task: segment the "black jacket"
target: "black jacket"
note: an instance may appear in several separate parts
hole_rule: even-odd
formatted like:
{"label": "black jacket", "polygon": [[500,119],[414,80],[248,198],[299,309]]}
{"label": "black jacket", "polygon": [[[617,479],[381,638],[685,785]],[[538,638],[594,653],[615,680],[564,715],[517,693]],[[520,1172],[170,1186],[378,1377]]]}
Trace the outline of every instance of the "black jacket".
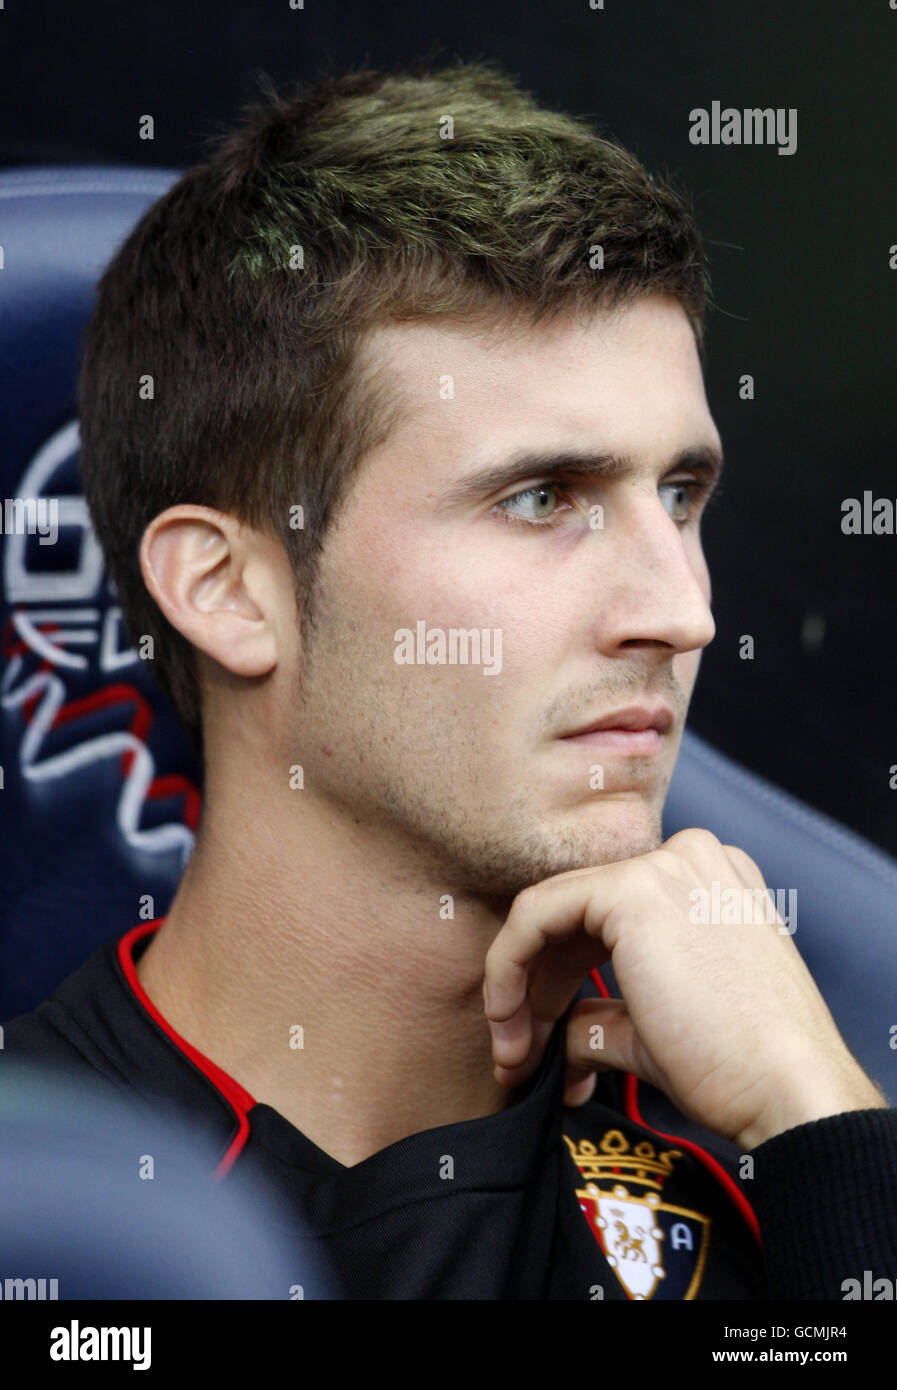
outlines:
{"label": "black jacket", "polygon": [[209,1149],[209,1180],[238,1186],[244,1176],[262,1179],[276,1191],[286,1229],[295,1229],[307,1275],[306,1297],[315,1295],[315,1269],[327,1286],[353,1299],[842,1299],[847,1279],[897,1277],[897,1109],[854,1111],[795,1127],[752,1150],[753,1175],[741,1176],[742,1158],[735,1146],[688,1121],[659,1090],[620,1072],[600,1073],[593,1099],[578,1109],[563,1106],[565,1016],[555,1028],[539,1070],[498,1114],[413,1134],[349,1168],[331,1158],[268,1105],[262,1104],[172,1031],[141,988],[133,965],[161,918],[100,947],[38,1008],[7,1023],[0,1065],[19,1059],[66,1071],[168,1117],[182,1116]]}

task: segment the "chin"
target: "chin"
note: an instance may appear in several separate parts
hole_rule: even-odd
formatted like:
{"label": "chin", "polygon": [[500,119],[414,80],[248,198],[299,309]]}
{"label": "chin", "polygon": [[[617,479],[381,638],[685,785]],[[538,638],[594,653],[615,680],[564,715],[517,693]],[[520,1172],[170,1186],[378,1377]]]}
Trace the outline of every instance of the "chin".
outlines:
{"label": "chin", "polygon": [[605,805],[598,823],[593,824],[593,840],[595,852],[595,863],[613,862],[642,855],[660,847],[663,840],[660,808],[640,802],[618,803],[610,802]]}

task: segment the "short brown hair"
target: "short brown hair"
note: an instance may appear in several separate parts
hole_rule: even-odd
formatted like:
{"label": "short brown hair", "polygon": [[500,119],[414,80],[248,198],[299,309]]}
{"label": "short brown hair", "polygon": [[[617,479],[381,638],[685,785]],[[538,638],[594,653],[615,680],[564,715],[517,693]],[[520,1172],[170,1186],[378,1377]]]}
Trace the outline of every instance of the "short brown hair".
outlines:
{"label": "short brown hair", "polygon": [[[190,168],[142,217],[102,276],[86,336],[78,391],[83,489],[131,637],[153,635],[156,673],[192,740],[201,746],[201,708],[192,645],[167,622],[144,586],[138,558],[141,535],[154,516],[179,502],[208,505],[279,536],[292,562],[305,627],[324,535],[361,457],[386,438],[398,415],[397,402],[373,369],[361,371],[357,352],[365,331],[379,323],[440,315],[465,319],[522,315],[534,323],[570,306],[615,307],[649,291],[674,294],[690,318],[700,354],[710,282],[689,199],[667,180],[651,176],[631,153],[580,118],[543,108],[493,63],[481,61],[387,73],[367,69],[321,80],[285,96],[261,73],[262,98],[246,107],[241,124],[212,138],[208,161]],[[154,379],[154,399],[142,399],[138,384],[146,373]],[[303,529],[290,527],[290,507],[303,507]],[[595,246],[602,247],[604,267],[595,269]]]}

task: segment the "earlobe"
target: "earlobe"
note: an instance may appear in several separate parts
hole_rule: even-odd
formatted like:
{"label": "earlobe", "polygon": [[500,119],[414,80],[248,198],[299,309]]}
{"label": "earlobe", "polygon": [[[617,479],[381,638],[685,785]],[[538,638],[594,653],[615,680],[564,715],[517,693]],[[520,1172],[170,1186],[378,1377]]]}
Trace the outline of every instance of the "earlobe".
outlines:
{"label": "earlobe", "polygon": [[167,620],[193,645],[236,675],[255,676],[267,674],[277,663],[276,642],[268,602],[271,592],[266,580],[264,561],[254,556],[252,528],[242,527],[234,518],[210,508],[188,505],[171,508],[154,518],[144,533],[140,548],[140,567],[148,590]]}

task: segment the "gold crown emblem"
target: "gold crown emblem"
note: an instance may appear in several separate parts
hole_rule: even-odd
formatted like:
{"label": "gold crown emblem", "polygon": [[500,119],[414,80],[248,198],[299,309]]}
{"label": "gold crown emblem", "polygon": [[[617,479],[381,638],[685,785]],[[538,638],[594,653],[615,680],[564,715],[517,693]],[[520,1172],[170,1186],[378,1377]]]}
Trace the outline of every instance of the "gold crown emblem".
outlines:
{"label": "gold crown emblem", "polygon": [[565,1135],[563,1137],[575,1164],[585,1179],[614,1178],[625,1173],[630,1181],[661,1189],[664,1181],[673,1172],[673,1160],[682,1156],[681,1150],[673,1149],[658,1153],[650,1142],[642,1141],[632,1147],[620,1130],[608,1130],[598,1146],[585,1139],[577,1145]]}

